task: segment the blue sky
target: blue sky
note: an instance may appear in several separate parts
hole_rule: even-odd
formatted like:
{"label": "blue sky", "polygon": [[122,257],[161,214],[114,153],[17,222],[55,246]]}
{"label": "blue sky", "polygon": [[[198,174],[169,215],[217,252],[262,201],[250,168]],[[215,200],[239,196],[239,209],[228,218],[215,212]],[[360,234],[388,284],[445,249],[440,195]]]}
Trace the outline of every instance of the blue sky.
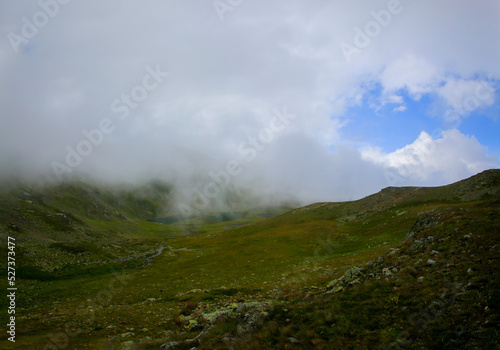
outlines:
{"label": "blue sky", "polygon": [[426,131],[435,139],[440,137],[442,131],[451,128],[455,128],[467,135],[473,136],[483,145],[487,147],[491,154],[500,157],[500,104],[497,102],[491,106],[481,108],[470,113],[463,118],[460,123],[444,121],[436,111],[436,99],[426,95],[418,101],[413,100],[408,94],[402,93],[407,109],[403,111],[394,111],[395,105],[391,104],[385,105],[379,109],[375,108],[371,104],[378,100],[380,96],[380,88],[368,92],[360,106],[350,108],[344,117],[349,121],[342,130],[342,137],[356,145],[370,144],[379,146],[386,153],[392,152],[411,143],[417,138],[421,131]]}

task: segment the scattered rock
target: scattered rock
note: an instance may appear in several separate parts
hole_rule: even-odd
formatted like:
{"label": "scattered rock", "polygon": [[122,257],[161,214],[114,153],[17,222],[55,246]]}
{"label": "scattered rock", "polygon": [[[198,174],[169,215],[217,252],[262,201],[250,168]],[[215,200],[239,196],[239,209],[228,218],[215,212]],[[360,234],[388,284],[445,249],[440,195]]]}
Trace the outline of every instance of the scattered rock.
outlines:
{"label": "scattered rock", "polygon": [[415,235],[415,233],[414,232],[410,230],[403,241],[403,243],[405,243],[411,240]]}
{"label": "scattered rock", "polygon": [[427,214],[418,219],[409,231],[403,243],[405,243],[409,241],[418,233],[424,230],[432,227],[436,225],[440,220],[442,216],[442,214],[436,213],[438,214],[435,213],[431,214]]}
{"label": "scattered rock", "polygon": [[160,346],[160,349],[162,349],[166,350],[171,349],[178,345],[179,345],[179,343],[174,341],[172,342],[166,343]]}
{"label": "scattered rock", "polygon": [[424,243],[423,240],[419,239],[417,239],[410,245],[409,249],[411,250],[415,250],[422,249],[424,247]]}
{"label": "scattered rock", "polygon": [[390,248],[390,251],[388,255],[390,256],[395,254],[401,250],[398,248]]}
{"label": "scattered rock", "polygon": [[422,283],[424,281],[424,277],[422,276],[420,276],[417,280],[417,282]]}
{"label": "scattered rock", "polygon": [[136,335],[132,332],[128,332],[120,334],[120,337],[124,338],[128,337],[132,337]]}
{"label": "scattered rock", "polygon": [[390,268],[383,268],[382,270],[382,274],[384,274],[386,276],[391,276],[392,274],[389,269]]}
{"label": "scattered rock", "polygon": [[361,283],[360,277],[362,277],[362,270],[357,267],[353,267],[345,272],[343,276],[337,279],[332,281],[328,284],[326,288],[334,292],[337,292],[341,290],[345,287],[350,284],[354,284]]}
{"label": "scattered rock", "polygon": [[268,315],[268,310],[272,309],[273,307],[272,303],[268,302],[249,302],[245,303],[234,303],[228,306],[223,307],[211,312],[207,313],[202,313],[201,317],[211,324],[215,323],[218,320],[225,317],[229,317],[233,318],[238,316],[242,311],[248,311],[245,315],[245,320],[247,324],[253,323],[258,324]]}
{"label": "scattered rock", "polygon": [[359,284],[363,282],[358,278],[358,279],[353,280],[348,283],[350,285]]}
{"label": "scattered rock", "polygon": [[428,259],[427,262],[427,264],[432,265],[436,263],[436,261],[432,259]]}

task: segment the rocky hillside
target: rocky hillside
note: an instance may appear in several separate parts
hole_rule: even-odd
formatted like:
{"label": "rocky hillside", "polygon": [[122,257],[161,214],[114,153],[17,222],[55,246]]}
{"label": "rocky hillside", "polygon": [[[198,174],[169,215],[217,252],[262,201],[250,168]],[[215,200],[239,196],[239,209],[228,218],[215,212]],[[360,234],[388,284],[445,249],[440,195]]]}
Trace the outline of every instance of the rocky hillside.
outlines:
{"label": "rocky hillside", "polygon": [[283,295],[277,300],[266,300],[234,303],[209,311],[202,305],[187,312],[178,321],[187,325],[189,329],[198,329],[199,333],[191,339],[170,341],[163,344],[162,349],[192,349],[191,345],[198,349],[495,349],[499,347],[500,305],[499,249],[500,209],[483,203],[468,206],[443,208],[424,215],[416,221],[401,244],[363,265],[350,267],[339,277],[324,284],[310,285]]}

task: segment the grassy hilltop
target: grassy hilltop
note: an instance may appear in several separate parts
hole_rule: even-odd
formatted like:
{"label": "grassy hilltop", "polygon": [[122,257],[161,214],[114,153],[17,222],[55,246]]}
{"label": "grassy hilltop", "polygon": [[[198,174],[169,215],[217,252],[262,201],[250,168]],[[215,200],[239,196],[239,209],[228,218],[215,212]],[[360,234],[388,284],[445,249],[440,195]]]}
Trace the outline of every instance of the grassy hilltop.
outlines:
{"label": "grassy hilltop", "polygon": [[[7,256],[7,236],[16,237],[16,272],[17,276],[16,344],[0,339],[0,348],[27,349],[225,349],[422,349],[497,349],[499,339],[499,299],[500,170],[490,170],[451,185],[431,188],[409,187],[390,187],[358,201],[338,203],[318,203],[299,208],[264,208],[245,212],[219,213],[179,222],[169,214],[170,185],[157,182],[134,188],[107,188],[81,183],[70,183],[44,188],[11,187],[0,191],[0,228],[2,256]],[[1,307],[6,310],[8,301],[4,298]],[[6,258],[1,263],[6,271]]]}

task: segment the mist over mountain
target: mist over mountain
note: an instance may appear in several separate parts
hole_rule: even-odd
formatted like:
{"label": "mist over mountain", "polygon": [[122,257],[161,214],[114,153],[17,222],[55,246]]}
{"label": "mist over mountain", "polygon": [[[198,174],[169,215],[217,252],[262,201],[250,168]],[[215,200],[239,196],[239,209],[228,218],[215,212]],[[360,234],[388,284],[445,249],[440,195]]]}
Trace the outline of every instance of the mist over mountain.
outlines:
{"label": "mist over mountain", "polygon": [[[13,180],[32,185],[79,181],[100,183],[104,186],[122,184],[141,185],[157,178],[172,186],[171,200],[176,202],[175,207],[181,214],[186,205],[198,211],[204,211],[208,208],[226,210],[228,193],[240,193],[240,201],[274,205],[283,202],[292,201],[303,205],[320,201],[341,201],[357,199],[388,186],[418,185],[423,186],[447,183],[452,180],[465,178],[470,172],[497,164],[494,158],[485,158],[483,162],[477,162],[472,166],[466,166],[465,161],[475,162],[477,153],[481,148],[474,139],[465,138],[457,132],[448,132],[443,138],[435,140],[423,132],[415,143],[390,155],[377,158],[377,151],[369,150],[363,152],[343,146],[330,152],[312,144],[311,139],[296,134],[286,135],[265,148],[259,149],[248,142],[241,143],[239,153],[221,160],[219,155],[217,159],[191,149],[173,147],[169,149],[155,150],[154,147],[134,151],[123,156],[118,151],[110,158],[101,158],[97,155],[82,160],[78,167],[70,168],[71,172],[61,172],[61,176],[54,171],[40,172],[21,167],[16,169],[10,164],[2,168],[3,184]],[[449,155],[449,150],[459,142],[463,142],[461,158],[457,159]],[[390,165],[399,160],[403,165],[399,168]],[[435,170],[439,166],[448,165],[445,170]],[[425,154],[425,150],[431,148],[433,153]],[[70,162],[74,153],[68,152]]]}

